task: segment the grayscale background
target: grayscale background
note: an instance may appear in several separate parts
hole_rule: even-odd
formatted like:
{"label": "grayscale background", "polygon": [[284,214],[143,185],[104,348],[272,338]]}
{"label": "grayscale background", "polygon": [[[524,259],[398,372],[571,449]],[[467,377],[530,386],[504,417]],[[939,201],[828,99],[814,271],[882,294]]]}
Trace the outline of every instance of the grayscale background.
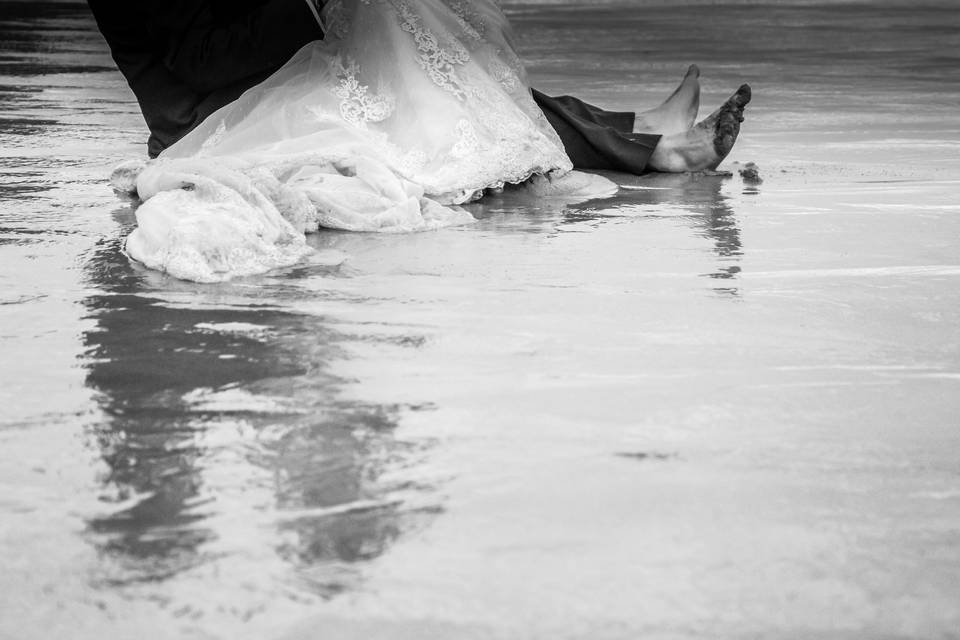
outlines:
{"label": "grayscale background", "polygon": [[[652,107],[674,88],[689,63],[701,65],[705,112],[746,81],[755,91],[740,141],[724,165],[732,177],[665,175],[629,179],[617,197],[571,206],[494,197],[472,207],[478,224],[407,236],[322,232],[309,239],[319,251],[297,267],[219,285],[185,283],[133,265],[121,252],[136,206],[113,195],[105,179],[117,162],[145,155],[146,128],[83,3],[0,0],[0,637],[12,639],[592,639],[944,639],[960,637],[960,15],[955,1],[506,2],[535,87],[620,109]],[[733,162],[759,165],[760,185],[745,183]]]}

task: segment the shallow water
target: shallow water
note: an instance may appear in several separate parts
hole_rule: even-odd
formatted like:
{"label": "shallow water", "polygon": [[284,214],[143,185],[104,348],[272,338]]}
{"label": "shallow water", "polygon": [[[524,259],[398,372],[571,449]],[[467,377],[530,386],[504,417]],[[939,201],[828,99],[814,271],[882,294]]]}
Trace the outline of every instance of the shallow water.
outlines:
{"label": "shallow water", "polygon": [[655,103],[694,60],[704,69],[705,108],[749,80],[756,96],[732,161],[758,163],[764,183],[750,186],[739,177],[623,176],[618,197],[574,206],[502,196],[475,207],[477,225],[397,237],[326,232],[310,239],[319,252],[297,267],[217,286],[181,282],[131,265],[119,249],[133,222],[132,207],[111,194],[104,178],[118,161],[142,153],[145,134],[131,97],[80,3],[0,2],[0,449],[0,638],[748,638],[954,638],[960,628],[960,430],[960,82],[960,16],[949,2],[712,3],[700,6],[608,2],[508,5],[537,86],[622,108]]}

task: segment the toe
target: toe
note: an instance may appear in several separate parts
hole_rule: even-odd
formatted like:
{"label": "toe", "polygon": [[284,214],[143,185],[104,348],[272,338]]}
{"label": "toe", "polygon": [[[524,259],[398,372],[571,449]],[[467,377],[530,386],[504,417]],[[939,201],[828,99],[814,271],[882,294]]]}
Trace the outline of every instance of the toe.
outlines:
{"label": "toe", "polygon": [[737,104],[741,108],[747,105],[752,100],[752,90],[748,84],[743,84],[738,89],[734,97]]}

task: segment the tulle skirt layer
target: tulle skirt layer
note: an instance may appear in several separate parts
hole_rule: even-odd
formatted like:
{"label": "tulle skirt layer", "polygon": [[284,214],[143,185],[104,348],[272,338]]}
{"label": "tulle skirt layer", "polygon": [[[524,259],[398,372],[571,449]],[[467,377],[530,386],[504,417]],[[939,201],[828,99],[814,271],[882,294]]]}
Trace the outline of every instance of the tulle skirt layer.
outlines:
{"label": "tulle skirt layer", "polygon": [[328,38],[306,46],[274,75],[213,115],[136,175],[136,190],[144,203],[137,212],[138,226],[128,240],[127,253],[144,264],[192,280],[215,281],[295,262],[308,250],[302,235],[321,226],[358,231],[413,231],[470,222],[473,218],[458,205],[476,198],[486,189],[521,182],[536,174],[563,175],[572,168],[560,141],[532,99],[522,65],[512,45],[508,21],[491,0],[351,0],[327,5]]}

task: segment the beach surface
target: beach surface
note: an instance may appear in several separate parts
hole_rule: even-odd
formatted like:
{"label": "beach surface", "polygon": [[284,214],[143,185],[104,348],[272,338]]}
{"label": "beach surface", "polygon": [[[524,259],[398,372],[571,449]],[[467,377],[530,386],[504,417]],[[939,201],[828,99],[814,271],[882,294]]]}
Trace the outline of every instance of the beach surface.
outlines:
{"label": "beach surface", "polygon": [[[576,205],[504,194],[471,206],[477,224],[403,236],[324,232],[308,238],[317,251],[295,267],[213,286],[182,282],[131,263],[121,249],[134,224],[134,205],[112,194],[106,179],[117,162],[144,155],[146,132],[135,103],[81,2],[0,2],[0,639],[400,639],[944,639],[960,637],[960,59],[960,15],[953,2],[505,2],[535,87],[623,110],[653,106],[672,90],[690,62],[701,65],[704,114],[746,81],[755,92],[739,143],[723,166],[732,176],[618,176],[619,195]],[[756,162],[762,182],[745,181],[737,171]]]}

